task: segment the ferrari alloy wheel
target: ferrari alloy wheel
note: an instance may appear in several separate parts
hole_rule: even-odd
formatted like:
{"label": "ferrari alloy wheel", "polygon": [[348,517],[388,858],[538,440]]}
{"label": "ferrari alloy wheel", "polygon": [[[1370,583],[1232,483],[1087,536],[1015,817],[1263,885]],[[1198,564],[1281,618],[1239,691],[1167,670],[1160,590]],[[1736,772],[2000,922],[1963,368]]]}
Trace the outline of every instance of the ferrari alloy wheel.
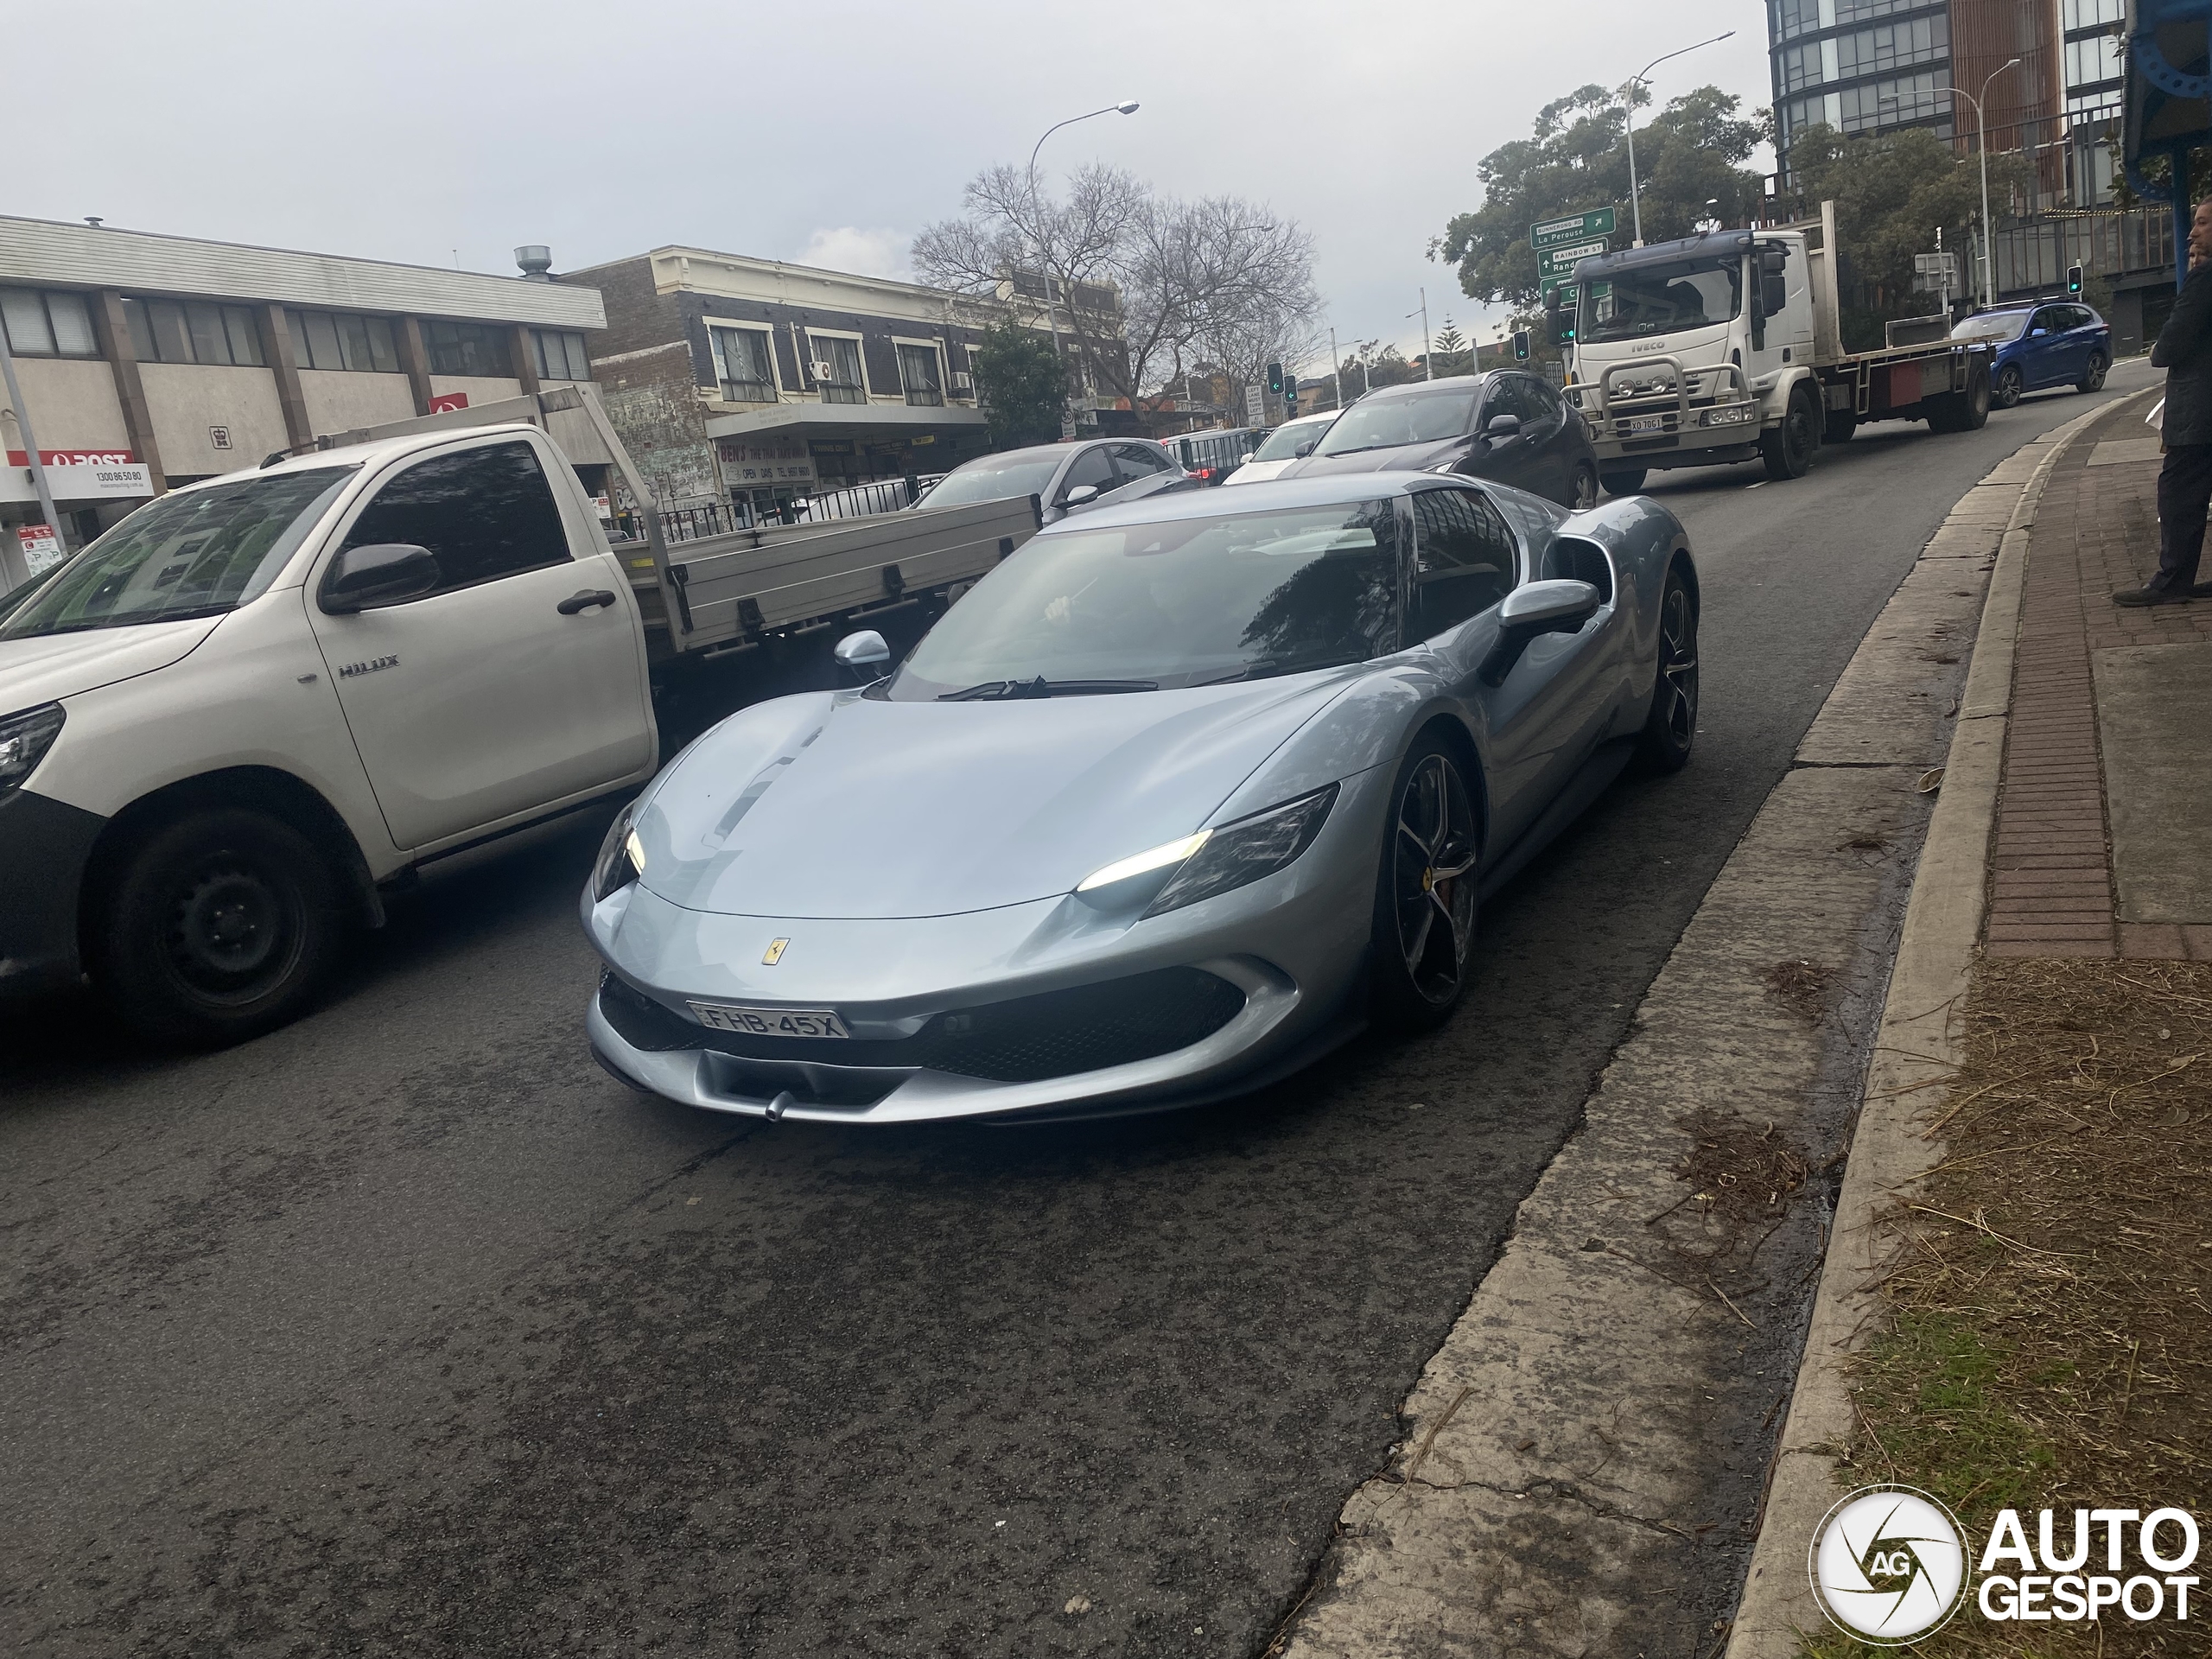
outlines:
{"label": "ferrari alloy wheel", "polygon": [[2093,351],[2087,362],[2082,378],[2077,384],[2077,390],[2083,393],[2093,393],[2103,388],[2108,370],[2108,362],[2101,352]]}
{"label": "ferrari alloy wheel", "polygon": [[1648,770],[1666,774],[1681,770],[1689,758],[1696,736],[1699,703],[1698,621],[1696,605],[1680,568],[1670,570],[1661,598],[1656,673],[1651,707],[1638,741],[1638,753]]}
{"label": "ferrari alloy wheel", "polygon": [[96,976],[126,1021],[156,1039],[207,1046],[242,1040],[296,1017],[311,999],[335,957],[340,924],[336,892],[327,865],[299,832],[276,818],[248,810],[226,809],[192,814],[153,832],[125,860],[105,900],[105,923],[98,943]]}
{"label": "ferrari alloy wheel", "polygon": [[2018,366],[2008,364],[1999,371],[1994,378],[1992,397],[1993,406],[1999,409],[2011,409],[2018,404],[2023,394],[2024,384]]}
{"label": "ferrari alloy wheel", "polygon": [[1446,1020],[1461,996],[1476,917],[1476,866],[1480,836],[1460,760],[1440,742],[1432,738],[1417,747],[1400,772],[1382,864],[1374,943],[1373,970],[1376,1012],[1382,1023],[1403,1031],[1428,1029]]}
{"label": "ferrari alloy wheel", "polygon": [[1597,505],[1599,493],[1599,481],[1596,469],[1586,464],[1577,467],[1573,482],[1570,509],[1577,512],[1589,510]]}

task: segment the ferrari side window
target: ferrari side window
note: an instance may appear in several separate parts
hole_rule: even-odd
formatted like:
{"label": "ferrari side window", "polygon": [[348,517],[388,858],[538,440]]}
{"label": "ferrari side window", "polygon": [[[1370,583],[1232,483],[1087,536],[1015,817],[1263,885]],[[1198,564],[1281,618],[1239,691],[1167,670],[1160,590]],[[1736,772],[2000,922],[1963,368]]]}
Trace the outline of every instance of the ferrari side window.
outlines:
{"label": "ferrari side window", "polygon": [[1510,533],[1488,503],[1469,491],[1439,489],[1422,492],[1413,499],[1417,535],[1416,637],[1431,639],[1498,603],[1513,585],[1514,562]]}

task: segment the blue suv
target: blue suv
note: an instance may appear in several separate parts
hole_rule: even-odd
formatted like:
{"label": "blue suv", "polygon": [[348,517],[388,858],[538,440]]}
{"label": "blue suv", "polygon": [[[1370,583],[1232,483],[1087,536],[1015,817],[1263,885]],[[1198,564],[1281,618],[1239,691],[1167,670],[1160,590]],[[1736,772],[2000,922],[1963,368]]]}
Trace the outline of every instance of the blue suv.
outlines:
{"label": "blue suv", "polygon": [[2046,302],[1991,308],[1972,315],[1953,327],[1951,339],[1985,340],[1992,346],[1992,404],[1998,408],[2012,408],[2024,392],[2067,385],[2084,393],[2101,390],[2112,360],[2111,327],[2093,308],[2075,302]]}

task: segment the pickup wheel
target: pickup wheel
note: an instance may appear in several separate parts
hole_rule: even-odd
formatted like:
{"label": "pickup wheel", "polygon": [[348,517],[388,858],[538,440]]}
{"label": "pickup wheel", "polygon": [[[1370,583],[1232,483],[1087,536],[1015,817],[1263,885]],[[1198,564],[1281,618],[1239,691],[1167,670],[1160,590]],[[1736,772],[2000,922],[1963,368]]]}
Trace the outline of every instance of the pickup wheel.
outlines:
{"label": "pickup wheel", "polygon": [[157,1041],[209,1047],[238,1042],[287,1022],[303,1011],[334,962],[341,925],[337,887],[327,864],[300,833],[274,817],[248,809],[220,808],[191,813],[153,830],[126,855],[105,898],[95,938],[95,976],[126,1024]]}
{"label": "pickup wheel", "polygon": [[1618,497],[1637,493],[1642,490],[1647,477],[1647,469],[1638,468],[1606,469],[1600,476],[1606,493]]}
{"label": "pickup wheel", "polygon": [[1759,448],[1768,479],[1777,481],[1803,477],[1810,469],[1823,425],[1823,416],[1808,387],[1801,383],[1791,393],[1783,421],[1775,430],[1761,435]]}

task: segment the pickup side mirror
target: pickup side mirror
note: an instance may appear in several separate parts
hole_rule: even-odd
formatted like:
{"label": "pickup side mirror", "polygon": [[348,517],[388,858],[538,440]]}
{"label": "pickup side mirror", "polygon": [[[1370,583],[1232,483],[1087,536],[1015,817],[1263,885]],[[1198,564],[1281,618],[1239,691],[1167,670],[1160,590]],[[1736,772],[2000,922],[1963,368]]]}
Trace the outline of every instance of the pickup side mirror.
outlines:
{"label": "pickup side mirror", "polygon": [[1595,614],[1602,601],[1595,586],[1579,580],[1558,579],[1529,582],[1510,593],[1499,607],[1497,639],[1478,671],[1484,684],[1500,685],[1533,639],[1547,632],[1575,633]]}
{"label": "pickup side mirror", "polygon": [[1499,413],[1490,417],[1484,426],[1483,435],[1492,443],[1502,442],[1518,435],[1523,428],[1521,418],[1513,413]]}
{"label": "pickup side mirror", "polygon": [[1071,508],[1087,505],[1096,499],[1100,493],[1096,486],[1085,484],[1073,486],[1062,496],[1061,504],[1064,507]]}
{"label": "pickup side mirror", "polygon": [[890,652],[887,641],[877,630],[863,630],[844,636],[833,649],[834,662],[857,684],[865,684],[880,677],[880,670],[889,661]]}
{"label": "pickup side mirror", "polygon": [[426,547],[404,543],[374,543],[342,550],[328,565],[317,597],[320,607],[326,614],[340,615],[401,604],[431,594],[443,583],[444,576],[435,556]]}

